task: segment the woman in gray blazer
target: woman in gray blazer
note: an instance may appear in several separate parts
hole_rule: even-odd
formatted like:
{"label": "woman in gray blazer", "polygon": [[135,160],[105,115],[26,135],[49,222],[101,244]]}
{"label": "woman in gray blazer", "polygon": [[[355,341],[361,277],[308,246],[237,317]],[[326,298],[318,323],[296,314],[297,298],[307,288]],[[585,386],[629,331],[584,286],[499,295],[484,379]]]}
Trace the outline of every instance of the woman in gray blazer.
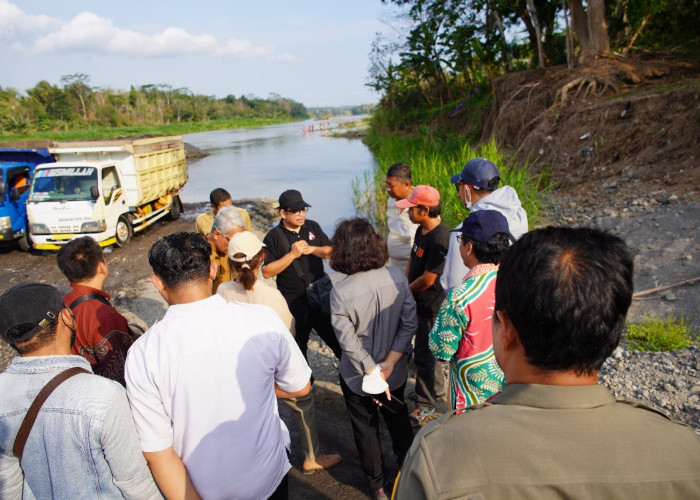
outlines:
{"label": "woman in gray blazer", "polygon": [[384,498],[384,466],[379,439],[379,413],[383,415],[392,439],[393,448],[399,467],[410,446],[413,436],[407,410],[402,402],[407,376],[407,364],[405,354],[409,352],[417,324],[415,304],[405,275],[397,268],[385,266],[388,257],[387,244],[365,219],[355,218],[339,222],[331,242],[332,250],[330,268],[345,275],[335,281],[331,296],[331,321],[343,352],[339,365],[340,383],[352,425],[361,465],[368,478],[375,498]]}

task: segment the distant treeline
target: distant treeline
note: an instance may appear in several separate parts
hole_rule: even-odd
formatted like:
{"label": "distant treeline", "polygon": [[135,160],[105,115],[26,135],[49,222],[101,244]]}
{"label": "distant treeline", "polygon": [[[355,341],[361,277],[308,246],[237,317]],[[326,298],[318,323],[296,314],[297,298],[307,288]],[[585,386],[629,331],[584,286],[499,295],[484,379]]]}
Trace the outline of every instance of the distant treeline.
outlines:
{"label": "distant treeline", "polygon": [[89,86],[90,76],[81,73],[61,77],[60,86],[42,80],[24,94],[16,89],[0,86],[0,133],[13,134],[37,131],[59,131],[97,127],[131,127],[145,125],[159,125],[245,118],[304,119],[310,117],[304,105],[273,93],[266,100],[250,95],[237,97],[230,95],[223,98],[195,94],[186,88],[174,88],[167,84],[151,84],[131,87],[129,91]]}
{"label": "distant treeline", "polygon": [[318,118],[334,116],[353,116],[371,114],[377,106],[374,104],[365,104],[367,105],[334,107],[312,107],[306,108],[311,116]]}

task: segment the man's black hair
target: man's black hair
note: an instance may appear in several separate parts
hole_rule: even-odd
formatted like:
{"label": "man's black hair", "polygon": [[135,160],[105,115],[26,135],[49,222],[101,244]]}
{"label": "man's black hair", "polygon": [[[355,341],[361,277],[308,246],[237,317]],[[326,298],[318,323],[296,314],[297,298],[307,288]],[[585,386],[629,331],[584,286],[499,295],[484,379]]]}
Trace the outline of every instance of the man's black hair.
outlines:
{"label": "man's black hair", "polygon": [[407,181],[411,182],[412,180],[411,168],[408,164],[402,163],[395,163],[388,168],[386,176],[387,178],[391,177],[395,177],[399,181],[403,182]]}
{"label": "man's black hair", "polygon": [[481,263],[499,264],[504,255],[510,246],[510,242],[509,235],[502,233],[496,233],[501,238],[496,242],[491,242],[479,241],[468,238],[464,241],[471,242],[473,251],[475,258]]}
{"label": "man's black hair", "polygon": [[97,272],[97,267],[100,262],[104,262],[104,258],[102,249],[94,239],[88,236],[85,236],[71,241],[61,247],[57,254],[57,260],[58,266],[61,271],[71,283],[79,282],[94,277]]}
{"label": "man's black hair", "polygon": [[170,288],[189,282],[209,279],[211,247],[202,233],[193,233],[181,232],[166,236],[155,243],[149,251],[148,259],[155,275],[162,279],[166,286]]}
{"label": "man's black hair", "polygon": [[434,207],[429,207],[422,205],[418,205],[417,208],[422,211],[427,211],[429,217],[432,218],[436,218],[440,216],[441,212],[441,205],[433,206]]}
{"label": "man's black hair", "polygon": [[[56,337],[58,322],[58,316],[54,320],[28,340],[18,343],[10,343],[10,345],[19,355],[24,356],[33,352],[51,342]],[[14,337],[19,338],[33,329],[37,326],[35,323],[26,323],[12,326],[7,332],[8,337]]]}
{"label": "man's black hair", "polygon": [[221,203],[229,200],[232,198],[229,192],[222,188],[217,188],[210,192],[210,202],[215,208]]}
{"label": "man's black hair", "polygon": [[544,370],[573,371],[579,374],[591,374],[599,369],[618,344],[633,291],[633,259],[625,243],[618,237],[595,229],[548,227],[527,233],[520,238],[503,257],[497,277],[495,310],[505,312],[517,331],[529,363]]}

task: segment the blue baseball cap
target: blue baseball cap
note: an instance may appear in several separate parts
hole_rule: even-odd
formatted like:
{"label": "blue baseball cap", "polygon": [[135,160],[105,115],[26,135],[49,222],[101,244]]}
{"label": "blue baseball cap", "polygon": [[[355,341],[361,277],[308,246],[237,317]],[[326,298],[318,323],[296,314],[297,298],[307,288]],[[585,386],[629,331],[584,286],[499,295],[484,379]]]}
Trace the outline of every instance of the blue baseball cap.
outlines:
{"label": "blue baseball cap", "polygon": [[500,180],[500,175],[498,169],[494,163],[484,158],[475,158],[466,163],[460,174],[456,174],[451,177],[451,183],[456,184],[460,182],[471,185],[477,188],[491,191],[496,189]]}
{"label": "blue baseball cap", "polygon": [[507,220],[503,214],[494,210],[477,210],[471,212],[469,216],[464,220],[460,228],[454,230],[451,232],[461,232],[463,237],[476,241],[497,243],[504,240],[498,236],[498,232],[507,235],[512,241],[512,237],[510,234]]}

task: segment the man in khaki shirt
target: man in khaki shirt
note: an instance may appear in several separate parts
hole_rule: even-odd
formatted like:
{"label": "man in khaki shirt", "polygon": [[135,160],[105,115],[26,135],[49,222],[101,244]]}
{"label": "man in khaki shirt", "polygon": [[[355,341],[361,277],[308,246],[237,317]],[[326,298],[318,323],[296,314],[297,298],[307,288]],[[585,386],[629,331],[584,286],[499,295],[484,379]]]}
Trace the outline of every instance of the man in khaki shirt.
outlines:
{"label": "man in khaki shirt", "polygon": [[[215,188],[210,194],[210,199],[211,209],[199,215],[196,220],[196,231],[205,235],[207,235],[211,232],[215,216],[221,208],[228,206],[233,206],[233,201],[231,195],[224,188]],[[239,207],[235,207],[241,215],[245,223],[244,228],[247,231],[252,231],[252,224],[250,216],[247,210]]]}
{"label": "man in khaki shirt", "polygon": [[624,242],[617,237],[591,229],[547,228],[527,233],[517,241],[502,260],[497,278],[495,307],[493,319],[493,340],[495,357],[505,373],[506,389],[485,403],[464,411],[445,415],[418,432],[396,484],[395,499],[450,498],[584,498],[675,499],[700,498],[700,440],[690,428],[671,420],[659,411],[633,402],[616,401],[604,386],[597,384],[597,372],[618,344],[632,296],[633,259]]}

